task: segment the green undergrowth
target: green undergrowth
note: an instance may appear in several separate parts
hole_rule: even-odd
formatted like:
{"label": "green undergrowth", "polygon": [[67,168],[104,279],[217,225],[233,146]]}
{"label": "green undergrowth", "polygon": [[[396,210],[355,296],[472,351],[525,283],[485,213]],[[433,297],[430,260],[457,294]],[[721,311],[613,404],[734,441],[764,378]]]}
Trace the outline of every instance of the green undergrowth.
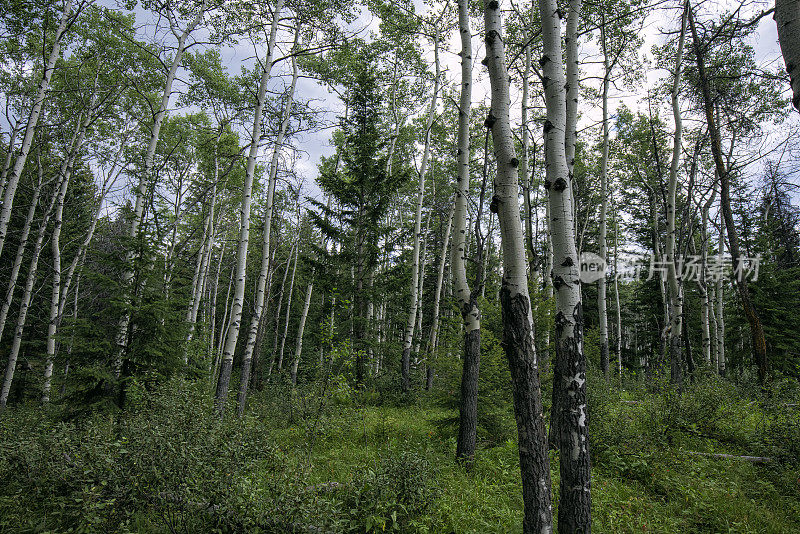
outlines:
{"label": "green undergrowth", "polygon": [[[124,414],[99,413],[79,421],[64,421],[57,406],[46,412],[33,406],[10,409],[0,420],[0,532],[476,532],[521,532],[522,504],[517,453],[510,407],[492,409],[492,417],[481,418],[480,448],[470,471],[453,462],[455,411],[430,395],[392,404],[376,403],[376,395],[330,395],[321,399],[308,392],[283,390],[253,395],[246,417],[237,421],[231,408],[222,423],[213,414],[210,397],[199,384],[174,381],[153,392],[143,393]],[[800,533],[800,411],[790,405],[797,391],[770,393],[757,398],[745,397],[731,384],[711,379],[688,385],[682,395],[628,383],[624,389],[594,377],[590,382],[590,422],[593,465],[593,531],[598,532],[721,532]],[[717,453],[770,457],[765,464],[704,456],[694,453]],[[557,514],[558,453],[551,452],[550,459]]]}

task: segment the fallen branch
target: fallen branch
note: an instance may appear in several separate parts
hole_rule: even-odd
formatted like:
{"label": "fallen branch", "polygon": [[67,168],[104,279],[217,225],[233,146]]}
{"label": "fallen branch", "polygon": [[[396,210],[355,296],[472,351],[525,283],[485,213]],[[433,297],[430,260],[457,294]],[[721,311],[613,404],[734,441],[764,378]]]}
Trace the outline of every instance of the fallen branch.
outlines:
{"label": "fallen branch", "polygon": [[718,453],[707,453],[695,451],[684,451],[692,455],[709,457],[721,459],[732,459],[746,461],[759,464],[768,463],[772,461],[772,458],[768,457],[744,456],[740,456]]}

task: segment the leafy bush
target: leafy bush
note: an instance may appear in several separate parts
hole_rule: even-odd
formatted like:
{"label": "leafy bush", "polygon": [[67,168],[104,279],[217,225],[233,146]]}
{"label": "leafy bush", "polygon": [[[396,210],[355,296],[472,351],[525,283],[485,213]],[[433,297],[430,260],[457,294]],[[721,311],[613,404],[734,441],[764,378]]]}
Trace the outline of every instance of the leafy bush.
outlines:
{"label": "leafy bush", "polygon": [[[271,501],[271,497],[283,491],[283,464],[280,453],[268,443],[253,421],[231,419],[222,423],[211,411],[211,401],[200,385],[172,379],[150,394],[140,392],[128,410],[116,418],[102,413],[74,422],[55,422],[43,412],[33,409],[7,412],[0,423],[0,477],[4,482],[0,490],[0,530],[31,531],[73,529],[79,531],[119,531],[143,529],[142,524],[158,526],[157,530],[209,530],[213,528],[237,528],[256,523],[268,512],[251,503]],[[255,481],[251,475],[256,468],[271,475],[268,479]]]}
{"label": "leafy bush", "polygon": [[345,532],[381,532],[385,530],[392,530],[407,532],[411,531],[414,520],[422,517],[434,501],[436,494],[433,484],[433,476],[430,464],[425,457],[410,452],[404,452],[395,456],[384,459],[377,470],[369,470],[355,481],[343,496],[343,508],[345,515],[344,528]]}

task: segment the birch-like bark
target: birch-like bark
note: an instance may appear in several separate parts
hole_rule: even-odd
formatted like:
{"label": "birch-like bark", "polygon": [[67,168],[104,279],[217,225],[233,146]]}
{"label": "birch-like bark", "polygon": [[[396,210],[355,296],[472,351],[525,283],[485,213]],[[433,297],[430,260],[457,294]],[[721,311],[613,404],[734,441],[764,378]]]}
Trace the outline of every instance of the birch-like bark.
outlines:
{"label": "birch-like bark", "polygon": [[0,200],[4,197],[5,190],[7,182],[8,174],[13,158],[16,139],[19,129],[17,128],[18,124],[14,124],[11,129],[5,163],[0,171]]}
{"label": "birch-like bark", "polygon": [[[88,111],[84,121],[79,121],[79,133],[63,173],[62,182],[57,194],[54,215],[54,224],[51,236],[51,248],[53,259],[52,272],[52,290],[46,349],[46,357],[43,386],[41,398],[41,403],[48,403],[49,399],[56,348],[56,334],[60,316],[59,312],[64,308],[61,300],[62,278],[60,237],[63,224],[63,215],[64,201],[70,180],[74,161],[82,145],[85,132],[92,117]],[[80,258],[77,254],[75,259]]]}
{"label": "birch-like bark", "polygon": [[[294,247],[297,246],[297,242],[295,241],[289,253],[286,263],[280,289],[278,301],[274,314],[275,323],[273,348],[271,353],[270,364],[268,371],[268,376],[271,376],[277,356],[280,328],[280,322],[281,312],[284,295],[285,284],[288,276],[293,255],[294,255]],[[335,306],[335,299],[332,305]],[[331,314],[333,316],[333,310]]]}
{"label": "birch-like bark", "polygon": [[[3,192],[2,209],[0,209],[0,256],[1,256],[7,233],[16,191],[32,145],[33,139],[46,95],[48,91],[57,60],[60,56],[60,50],[63,37],[69,23],[72,8],[73,0],[66,0],[62,12],[59,24],[53,37],[53,44],[47,62],[44,67],[42,75],[26,126],[21,146],[13,167],[7,178]],[[10,152],[13,147],[9,146]]]}
{"label": "birch-like bark", "polygon": [[716,190],[714,189],[708,201],[704,203],[701,213],[701,277],[697,284],[700,292],[701,308],[701,341],[704,359],[707,367],[712,369],[712,348],[710,318],[712,314],[712,302],[709,295],[708,272],[708,254],[709,238],[708,233],[709,211],[716,195]]}
{"label": "birch-like bark", "polygon": [[[270,242],[274,205],[274,193],[281,151],[291,115],[294,94],[298,77],[298,65],[294,56],[292,62],[293,73],[279,129],[273,149],[269,172],[264,222],[262,230],[262,250],[260,270],[256,285],[256,296],[242,362],[240,386],[238,397],[238,412],[241,417],[244,411],[249,382],[254,349],[264,307],[264,299],[266,291],[266,281],[270,266]],[[299,33],[299,28],[295,33],[295,47]]]}
{"label": "birch-like bark", "polygon": [[[607,47],[605,17],[601,26],[601,42],[603,54],[604,74],[602,85],[602,149],[600,167],[600,184],[601,188],[600,195],[601,199],[599,221],[599,233],[600,257],[607,261],[607,222],[608,200],[608,168],[609,146],[609,131],[608,96],[611,72]],[[606,280],[605,275],[598,280],[598,307],[600,342],[601,367],[604,374],[608,376],[609,366],[609,345]]]}
{"label": "birch-like bark", "polygon": [[284,326],[278,353],[277,366],[277,371],[279,374],[282,370],[282,366],[286,339],[288,335],[288,331],[291,314],[291,309],[295,276],[298,262],[299,248],[299,236],[295,246],[294,262],[293,263],[289,286],[289,291],[287,297],[287,302]]}
{"label": "birch-like bark", "polygon": [[[724,293],[723,276],[718,276],[716,283],[716,306],[717,342],[717,349],[718,371],[720,375],[724,377],[726,373],[725,336],[724,305]],[[721,266],[724,262],[725,244],[724,236],[725,234],[725,221],[720,213],[719,239],[718,248],[718,261]]]}
{"label": "birch-like bark", "polygon": [[447,216],[447,224],[444,235],[437,275],[437,280],[434,298],[430,335],[426,352],[427,356],[426,361],[426,390],[431,390],[434,376],[432,361],[438,345],[439,313],[442,288],[444,280],[444,275],[447,256],[449,251],[449,247],[453,216],[455,206],[453,203]]}
{"label": "birch-like bark", "polygon": [[715,170],[720,180],[720,193],[721,209],[728,237],[728,243],[732,259],[733,273],[740,273],[735,278],[735,284],[745,316],[750,327],[753,358],[761,384],[768,380],[770,373],[770,367],[766,347],[765,334],[758,310],[753,302],[748,281],[741,264],[745,259],[741,253],[739,238],[733,217],[730,199],[730,182],[729,169],[723,158],[720,129],[714,111],[714,104],[710,83],[706,69],[703,45],[699,38],[693,12],[687,0],[688,18],[692,33],[692,38],[704,110],[710,138]]}
{"label": "birch-like bark", "polygon": [[229,330],[226,335],[216,393],[216,408],[220,417],[222,417],[227,399],[234,354],[240,329],[246,281],[246,268],[249,239],[250,212],[252,189],[256,163],[262,132],[261,126],[266,99],[266,91],[270,76],[280,14],[283,6],[283,0],[277,0],[272,19],[267,54],[261,66],[262,71],[258,89],[251,137],[243,190],[240,224],[240,232],[237,252],[234,297],[232,305]]}
{"label": "birch-like bark", "polygon": [[[204,0],[196,16],[190,23],[179,37],[175,54],[165,79],[160,106],[153,117],[153,124],[151,128],[148,148],[145,156],[144,167],[141,172],[135,194],[135,201],[133,215],[129,232],[130,239],[134,240],[138,235],[143,216],[147,193],[148,185],[153,169],[155,153],[160,137],[160,129],[167,112],[172,91],[172,87],[180,64],[187,48],[187,40],[191,34],[201,22],[207,6],[208,0]],[[129,306],[126,305],[118,324],[115,340],[116,350],[112,362],[112,370],[115,377],[119,378],[121,372],[123,358],[126,348],[130,318]],[[132,263],[135,257],[135,251],[130,249],[126,255],[126,269],[122,277],[122,283],[125,289],[130,292],[134,274]],[[129,301],[130,295],[125,299]]]}
{"label": "birch-like bark", "polygon": [[13,302],[13,296],[16,288],[16,284],[19,274],[32,224],[38,204],[41,191],[44,184],[42,178],[43,170],[39,164],[38,172],[39,176],[37,184],[34,188],[31,201],[21,233],[16,255],[8,281],[8,285],[5,298],[0,309],[0,341],[5,328],[9,310]]}
{"label": "birch-like bark", "polygon": [[[558,532],[590,532],[591,524],[590,461],[586,398],[586,364],[583,348],[583,324],[580,293],[579,261],[575,240],[575,230],[572,193],[572,178],[568,149],[573,127],[570,107],[578,101],[569,98],[569,93],[574,90],[577,99],[577,88],[566,81],[562,59],[560,18],[556,0],[539,0],[542,25],[543,56],[541,60],[547,117],[544,127],[546,172],[545,186],[547,190],[550,210],[548,222],[552,241],[554,261],[552,276],[556,299],[556,351],[553,386],[557,425],[556,432],[560,452],[560,495],[558,519]],[[567,45],[567,72],[571,77],[577,69],[577,20],[581,2],[573,0],[570,4],[566,41]],[[570,149],[574,158],[574,146]]]}
{"label": "birch-like bark", "polygon": [[[573,177],[577,136],[578,99],[580,91],[578,45],[578,27],[582,6],[582,0],[569,0],[566,27],[566,33],[564,37],[565,73],[559,78],[565,81],[564,128],[558,133],[564,137],[564,150],[569,180],[569,206],[573,215],[572,226],[573,235],[577,237],[577,226],[574,216],[576,212]],[[555,449],[559,447],[559,432],[562,392],[561,388],[552,387],[552,395],[549,446]],[[546,276],[553,282],[553,249],[554,245],[552,230],[550,223],[550,214],[548,214],[548,228],[551,264]],[[553,384],[560,383],[568,378],[560,376],[561,368],[557,360],[560,354],[556,345],[556,360],[553,366]],[[552,286],[547,290],[552,298],[553,294]],[[545,148],[545,165],[547,165],[547,148]],[[575,252],[579,257],[580,249]],[[562,62],[559,60],[559,70]]]}
{"label": "birch-like bark", "polygon": [[676,201],[678,174],[681,152],[682,128],[681,114],[678,96],[680,88],[681,69],[687,23],[687,10],[684,9],[681,20],[681,29],[678,41],[671,93],[672,109],[675,127],[672,156],[668,185],[666,213],[667,217],[667,240],[665,254],[665,260],[668,270],[669,307],[670,319],[669,335],[670,371],[671,382],[681,390],[683,383],[683,376],[681,344],[683,305],[682,299],[681,276],[677,271],[676,244]]}
{"label": "birch-like bark", "polygon": [[439,37],[439,28],[437,24],[434,39],[435,69],[434,86],[426,123],[424,147],[422,159],[420,166],[414,231],[410,291],[411,298],[406,329],[404,337],[401,365],[402,386],[404,391],[408,391],[411,387],[410,380],[410,358],[418,309],[418,296],[420,281],[420,256],[422,209],[425,186],[425,178],[430,150],[430,134],[436,111],[436,106],[440,84]]}
{"label": "birch-like bark", "polygon": [[60,201],[61,193],[67,189],[63,186],[68,180],[68,173],[70,169],[69,156],[63,164],[59,173],[60,177],[48,207],[42,218],[30,261],[26,282],[20,302],[12,345],[8,357],[2,387],[0,391],[0,412],[5,408],[12,384],[18,358],[34,287],[37,276],[38,265],[46,232],[55,207]]}
{"label": "birch-like bark", "polygon": [[800,0],[776,0],[774,18],[776,22],[779,42],[786,67],[786,71],[789,75],[791,88],[793,95],[792,102],[796,109],[800,112]]}
{"label": "birch-like bark", "polygon": [[460,393],[459,416],[459,428],[456,451],[456,459],[469,465],[473,462],[476,447],[478,384],[480,359],[480,315],[476,295],[468,285],[466,269],[467,196],[470,184],[470,124],[473,62],[468,0],[458,0],[459,28],[461,43],[461,87],[458,114],[458,128],[457,171],[453,218],[453,243],[450,251],[453,277],[453,288],[462,316],[464,347]]}
{"label": "birch-like bark", "polygon": [[531,51],[531,46],[529,42],[525,48],[525,63],[522,82],[521,117],[521,134],[522,152],[520,156],[520,176],[523,194],[523,200],[525,240],[528,255],[529,275],[533,278],[535,267],[535,252],[533,245],[532,211],[530,193],[531,174],[528,162],[528,155],[530,144],[528,125],[529,95],[529,79],[532,66]]}
{"label": "birch-like bark", "polygon": [[618,245],[620,229],[619,228],[618,213],[615,213],[615,222],[616,224],[614,240],[614,287],[615,297],[616,319],[616,343],[617,361],[618,375],[622,377],[623,360],[622,355],[622,321],[620,304],[619,285],[618,256]]}
{"label": "birch-like bark", "polygon": [[309,310],[312,295],[313,285],[313,281],[308,284],[305,299],[304,306],[302,311],[298,328],[297,338],[294,357],[290,371],[292,386],[296,386],[297,380],[297,375],[299,363],[301,356],[302,350],[304,329]]}
{"label": "birch-like bark", "polygon": [[[484,13],[486,50],[491,89],[491,109],[484,125],[491,129],[495,159],[497,166],[493,197],[490,210],[497,213],[500,227],[504,271],[500,293],[503,328],[503,342],[511,373],[515,416],[518,432],[518,443],[524,507],[523,533],[552,533],[552,508],[550,494],[550,472],[539,380],[539,372],[533,337],[532,310],[528,291],[527,264],[518,200],[518,166],[510,120],[509,74],[506,68],[501,15],[499,1],[487,2]],[[561,83],[561,160],[565,165],[563,128],[564,120],[564,83]],[[557,17],[554,0],[542,0],[542,15]],[[556,29],[558,55],[557,66],[561,69],[560,29]],[[543,23],[543,36],[549,32],[548,23]],[[552,14],[545,15],[550,9],[545,2],[552,2]],[[543,38],[546,49],[550,35]]]}
{"label": "birch-like bark", "polygon": [[185,320],[188,326],[188,330],[183,350],[183,358],[184,366],[188,365],[188,355],[189,347],[193,338],[196,324],[197,315],[204,288],[204,282],[201,280],[204,274],[206,262],[212,251],[213,243],[213,217],[216,189],[215,184],[209,213],[206,217],[203,232],[201,239],[201,245],[198,251],[192,282],[192,288],[189,307],[187,308]]}

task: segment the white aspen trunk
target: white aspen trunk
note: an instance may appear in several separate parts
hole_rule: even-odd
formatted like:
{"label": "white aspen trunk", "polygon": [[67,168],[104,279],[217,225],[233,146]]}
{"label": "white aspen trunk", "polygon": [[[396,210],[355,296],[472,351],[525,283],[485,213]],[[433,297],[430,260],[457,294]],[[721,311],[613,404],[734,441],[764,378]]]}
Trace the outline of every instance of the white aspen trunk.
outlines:
{"label": "white aspen trunk", "polygon": [[215,385],[218,377],[218,371],[221,364],[224,343],[230,325],[228,320],[230,309],[230,299],[233,286],[233,282],[236,265],[233,265],[230,274],[228,287],[226,294],[223,318],[220,327],[220,335],[217,341],[214,363],[214,370],[212,378]]}
{"label": "white aspen trunk", "polygon": [[[582,0],[569,0],[566,27],[566,34],[564,38],[565,72],[559,79],[565,81],[564,128],[560,133],[564,138],[564,150],[570,187],[569,204],[572,215],[572,233],[577,239],[578,231],[575,215],[576,211],[573,177],[577,136],[578,99],[580,91],[578,45],[578,25],[582,8]],[[562,388],[552,387],[552,395],[549,446],[554,449],[559,448],[558,429]],[[550,254],[551,265],[548,269],[546,278],[553,284],[553,230],[549,222],[551,214],[547,213]],[[560,376],[560,367],[557,360],[560,353],[556,349],[555,360],[553,367],[553,384],[561,383],[565,378]],[[583,234],[581,236],[580,245],[576,251],[578,259],[582,250]],[[547,169],[548,152],[545,145],[545,164]],[[552,284],[547,290],[549,297],[553,296]],[[560,22],[561,15],[557,13]],[[579,291],[578,300],[581,296]]]}
{"label": "white aspen trunk", "polygon": [[207,254],[211,252],[212,243],[210,235],[213,231],[212,224],[213,200],[211,211],[206,217],[202,235],[200,248],[198,249],[194,272],[192,280],[192,288],[189,306],[187,308],[185,320],[188,326],[188,330],[183,349],[183,360],[184,366],[188,365],[188,349],[194,335],[195,325],[198,310],[203,291],[201,280],[207,258]]}
{"label": "white aspen trunk", "polygon": [[[280,321],[282,305],[286,280],[287,280],[292,258],[294,254],[294,247],[297,246],[296,240],[291,249],[287,259],[286,266],[281,284],[278,302],[274,312],[275,318],[275,323],[273,348],[271,354],[270,364],[268,372],[268,376],[271,376],[277,356],[280,328]],[[335,306],[335,298],[332,305]]]}
{"label": "white aspen trunk", "polygon": [[410,379],[411,350],[418,310],[418,299],[420,271],[420,254],[422,211],[425,185],[425,177],[430,149],[430,133],[436,113],[436,107],[440,83],[439,38],[439,28],[437,24],[434,40],[435,68],[435,77],[433,90],[426,123],[424,146],[422,160],[420,166],[413,242],[412,269],[410,288],[411,299],[404,337],[401,364],[402,387],[405,392],[411,388]]}
{"label": "white aspen trunk", "polygon": [[[611,71],[611,67],[609,63],[606,37],[605,18],[601,26],[601,43],[603,51],[604,76],[602,83],[602,150],[600,166],[600,181],[601,189],[600,194],[601,200],[599,222],[599,233],[600,257],[607,261],[607,236],[608,184],[609,130],[608,99]],[[609,343],[606,288],[606,278],[605,273],[598,281],[598,307],[600,342],[601,364],[604,375],[608,375],[609,367]]]}
{"label": "white aspen trunk", "polygon": [[[425,271],[427,264],[427,237],[429,228],[430,216],[430,210],[426,219],[425,229],[423,230],[420,255],[420,264],[418,276],[418,282],[417,311],[416,316],[417,322],[416,329],[416,333],[413,352],[416,365],[419,361],[421,340],[423,336],[422,327],[423,329],[423,315],[424,311],[422,306],[424,291],[424,283]],[[435,196],[434,192],[431,196]]]}
{"label": "white aspen trunk", "polygon": [[677,273],[676,242],[676,201],[678,174],[681,156],[682,126],[681,113],[678,96],[680,89],[681,68],[687,23],[688,10],[684,9],[681,20],[681,30],[678,41],[671,94],[673,115],[675,127],[672,156],[668,185],[666,213],[667,217],[667,239],[665,255],[668,270],[669,308],[670,317],[669,340],[670,364],[670,374],[671,382],[681,389],[683,385],[682,352],[682,332],[683,298],[681,284],[681,273]]}
{"label": "white aspen trunk", "polygon": [[46,346],[46,359],[41,400],[43,404],[49,403],[49,399],[56,347],[56,341],[55,337],[59,315],[61,288],[61,261],[60,236],[63,223],[63,214],[64,200],[69,182],[68,175],[63,181],[59,191],[55,210],[53,230],[51,236],[51,247],[53,258],[52,292]]}
{"label": "white aspen trunk", "polygon": [[294,357],[291,369],[291,378],[292,386],[296,386],[298,368],[302,350],[304,329],[311,301],[313,286],[313,281],[308,284],[304,305],[299,323]]}
{"label": "white aspen trunk", "polygon": [[790,83],[793,95],[792,102],[796,109],[800,112],[800,0],[776,0],[774,18],[776,22],[779,42],[786,66],[786,71],[790,78]]}
{"label": "white aspen trunk", "polygon": [[8,173],[10,169],[14,153],[14,146],[16,141],[16,137],[18,133],[18,129],[15,124],[14,126],[12,126],[9,138],[8,149],[5,162],[0,173],[0,200],[4,197],[5,190],[7,182]]}
{"label": "white aspen trunk", "polygon": [[718,347],[717,342],[719,334],[718,331],[718,324],[715,311],[716,295],[715,285],[708,284],[707,298],[707,302],[709,313],[709,320],[713,337],[710,341],[712,362],[710,367],[713,372],[717,373],[719,368],[718,357]]}
{"label": "white aspen trunk", "polygon": [[[254,349],[264,307],[267,278],[270,266],[270,238],[274,208],[274,197],[275,187],[280,158],[280,154],[291,116],[294,94],[298,77],[298,65],[294,56],[292,62],[293,75],[281,121],[272,154],[269,171],[264,222],[262,230],[262,250],[260,270],[256,285],[256,297],[243,358],[239,393],[238,398],[238,412],[241,417],[244,411],[249,383]],[[295,32],[295,48],[299,35],[299,27]]]}
{"label": "white aspen trunk", "polygon": [[40,167],[40,177],[34,189],[31,201],[22,230],[15,258],[9,278],[5,298],[0,309],[0,341],[5,328],[9,310],[13,302],[13,296],[16,288],[16,284],[26,248],[27,242],[37,206],[38,204],[42,186],[43,186]]}
{"label": "white aspen trunk", "polygon": [[461,43],[461,87],[458,114],[458,127],[457,172],[453,213],[453,243],[450,250],[453,290],[461,312],[463,335],[463,358],[459,412],[459,431],[456,450],[456,459],[469,465],[474,461],[476,445],[478,388],[480,357],[480,313],[475,296],[468,285],[466,269],[467,197],[470,186],[470,124],[472,89],[472,38],[469,21],[469,0],[458,0],[459,28]]}
{"label": "white aspen trunk", "polygon": [[703,206],[701,214],[701,278],[698,282],[698,287],[700,291],[701,303],[701,318],[702,346],[705,364],[708,368],[712,368],[712,349],[710,319],[712,312],[712,302],[709,294],[708,273],[707,262],[709,241],[708,232],[708,222],[710,206],[713,202],[715,195],[715,190],[709,200]]}
{"label": "white aspen trunk", "polygon": [[2,388],[0,392],[0,412],[6,407],[7,402],[13,380],[27,318],[37,274],[38,264],[47,228],[55,206],[61,193],[63,183],[67,181],[68,165],[63,165],[61,170],[67,172],[61,172],[59,181],[48,208],[42,218],[30,262],[24,291],[20,301],[13,341],[8,357]]}
{"label": "white aspen trunk", "polygon": [[261,123],[266,100],[267,85],[270,78],[279,19],[284,0],[277,0],[271,25],[267,53],[263,63],[257,96],[251,137],[243,190],[240,224],[241,224],[237,252],[234,296],[230,316],[230,325],[225,339],[216,394],[216,408],[221,418],[224,412],[233,364],[233,359],[240,328],[246,281],[246,268],[249,237],[250,212],[252,189],[256,162],[262,133]]}
{"label": "white aspen trunk", "polygon": [[528,156],[530,144],[528,126],[529,92],[529,79],[532,66],[530,43],[525,46],[525,63],[522,82],[521,119],[521,134],[522,152],[520,156],[520,176],[523,193],[523,199],[525,242],[528,255],[529,275],[534,278],[535,262],[533,244],[533,230],[531,218],[532,212],[530,194],[531,172],[529,171]]}
{"label": "white aspen trunk", "polygon": [[[3,191],[2,209],[0,209],[0,254],[1,256],[7,234],[9,222],[11,217],[13,202],[20,178],[26,163],[43,105],[57,61],[60,56],[60,49],[64,33],[67,29],[72,8],[73,0],[66,0],[64,5],[59,23],[53,38],[53,44],[46,64],[43,70],[42,75],[29,117],[26,125],[25,132],[14,166],[9,175]],[[13,150],[10,145],[9,150]]]}
{"label": "white aspen trunk", "polygon": [[[53,259],[53,272],[51,302],[46,345],[46,359],[41,399],[41,403],[48,403],[49,399],[56,348],[56,333],[60,319],[60,315],[66,300],[66,294],[62,294],[62,277],[60,239],[63,222],[63,215],[64,201],[69,184],[75,159],[83,143],[85,132],[91,121],[91,110],[94,106],[95,98],[93,94],[91,105],[86,113],[85,119],[78,118],[78,130],[72,144],[70,152],[61,170],[62,180],[57,196],[54,215],[54,224],[51,236],[51,248]],[[79,260],[80,249],[73,260]]]}
{"label": "white aspen trunk", "polygon": [[[510,122],[509,74],[506,68],[500,5],[496,0],[487,3],[484,12],[486,51],[491,90],[491,109],[484,125],[491,130],[497,169],[490,211],[497,213],[500,227],[502,251],[503,276],[500,294],[503,328],[503,344],[511,372],[515,416],[518,433],[518,442],[524,509],[523,530],[524,534],[552,532],[552,509],[550,493],[550,474],[544,421],[539,382],[539,371],[533,336],[533,320],[528,288],[526,255],[518,199],[518,160],[515,154],[513,134]],[[561,75],[561,150],[562,163],[566,164],[563,152],[564,142],[563,69]],[[561,67],[560,34],[558,40],[558,66]],[[543,23],[543,36],[546,32],[547,25]]]}
{"label": "white aspen trunk", "polygon": [[[724,294],[723,277],[719,276],[716,282],[716,298],[717,345],[718,372],[721,376],[725,376],[726,372],[725,337],[724,304]],[[723,266],[725,249],[725,221],[720,213],[719,237],[718,264]]]}
{"label": "white aspen trunk", "polygon": [[[129,231],[129,237],[134,240],[138,235],[143,216],[149,179],[152,174],[155,154],[160,135],[160,129],[167,112],[172,91],[172,86],[182,59],[187,47],[186,42],[189,36],[200,23],[204,15],[208,0],[204,0],[197,15],[179,37],[174,57],[166,76],[160,106],[154,115],[154,120],[151,128],[148,148],[145,156],[144,167],[140,175],[135,194],[134,212]],[[112,370],[115,377],[119,378],[121,372],[123,357],[126,349],[130,319],[130,312],[126,309],[120,318],[115,339],[116,351],[112,361]],[[127,266],[122,278],[122,283],[125,288],[130,291],[134,275],[131,264],[135,256],[134,251],[130,250],[126,255],[126,262]]]}
{"label": "white aspen trunk", "polygon": [[225,244],[224,242],[218,258],[213,287],[213,293],[210,294],[210,310],[208,344],[207,348],[208,353],[209,373],[212,369],[213,363],[216,358],[217,353],[214,349],[216,340],[216,317],[219,282],[220,274],[225,252]]}
{"label": "white aspen trunk", "polygon": [[431,389],[434,375],[433,371],[432,360],[438,345],[439,313],[441,295],[444,278],[444,273],[449,247],[453,216],[455,206],[454,203],[451,207],[447,217],[447,225],[445,230],[438,269],[432,316],[432,321],[426,354],[426,363],[427,367],[426,386],[427,391]]}
{"label": "white aspen trunk", "polygon": [[278,354],[277,369],[278,373],[280,373],[282,369],[283,358],[284,354],[285,342],[288,334],[288,330],[291,314],[291,308],[294,284],[298,260],[299,250],[299,232],[298,234],[298,239],[295,245],[295,251],[294,260],[291,277],[290,276],[289,291],[287,297],[287,302],[284,326],[283,332],[281,338],[280,346]]}
{"label": "white aspen trunk", "polygon": [[621,379],[623,366],[622,349],[622,321],[620,304],[619,287],[618,255],[619,227],[618,214],[615,209],[615,229],[614,252],[614,285],[615,297],[616,319],[616,345],[618,373]]}
{"label": "white aspen trunk", "polygon": [[[544,278],[545,297],[548,303],[552,301],[554,297],[552,278],[553,264],[554,261],[551,235],[549,228],[550,213],[549,202],[545,202],[545,209],[546,231],[545,241],[547,249],[546,252],[546,264]],[[543,333],[542,344],[544,350],[540,358],[540,365],[544,370],[549,363],[551,358],[550,345],[551,328],[547,328]]]}
{"label": "white aspen trunk", "polygon": [[[577,137],[578,104],[580,92],[580,80],[578,46],[578,27],[582,9],[582,0],[568,0],[568,13],[566,25],[566,34],[564,38],[566,67],[565,68],[566,83],[565,126],[564,134],[565,140],[565,152],[569,174],[572,178],[574,168]],[[576,213],[576,198],[573,190],[570,195],[572,213]],[[574,231],[577,237],[577,224],[573,223]],[[572,180],[569,187],[574,187]]]}

